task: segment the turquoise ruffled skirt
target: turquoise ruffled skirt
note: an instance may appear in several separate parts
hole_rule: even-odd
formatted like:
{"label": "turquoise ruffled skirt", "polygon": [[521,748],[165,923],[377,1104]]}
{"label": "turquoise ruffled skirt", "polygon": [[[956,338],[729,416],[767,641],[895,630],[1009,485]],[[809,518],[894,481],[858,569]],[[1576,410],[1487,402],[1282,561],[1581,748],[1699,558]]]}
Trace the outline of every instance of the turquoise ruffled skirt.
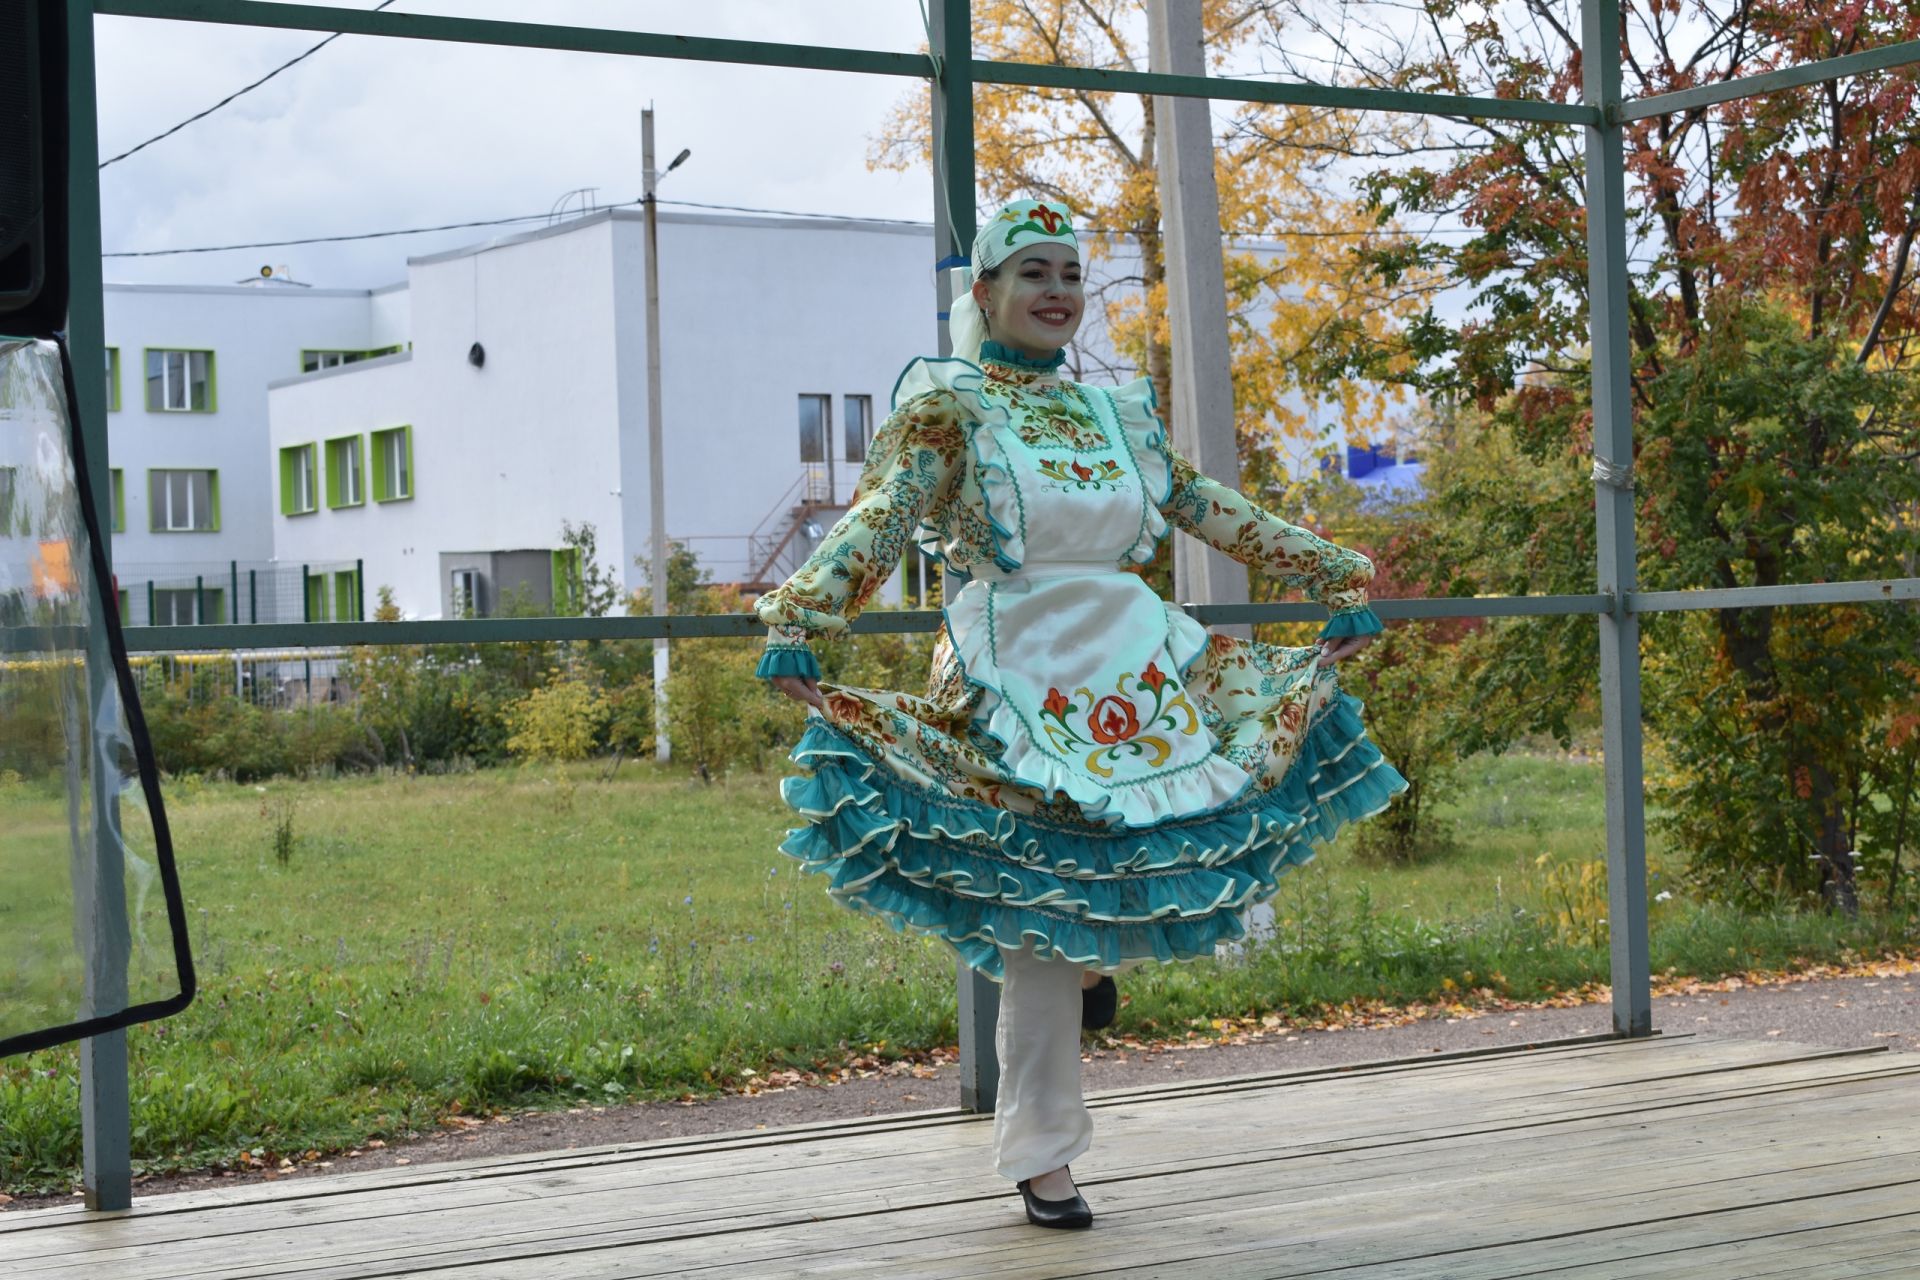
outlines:
{"label": "turquoise ruffled skirt", "polygon": [[779,847],[826,879],[829,893],[845,906],[879,916],[896,929],[940,937],[969,966],[995,981],[1001,980],[1003,946],[1114,972],[1145,962],[1201,959],[1246,935],[1245,910],[1272,897],[1287,869],[1306,863],[1347,824],[1379,812],[1409,783],[1365,736],[1358,699],[1336,690],[1298,739],[1298,750],[1280,780],[1209,811],[1142,827],[1118,827],[1013,811],[912,780],[883,765],[857,739],[825,718],[813,716],[790,758],[806,772],[783,780],[782,798],[804,820]]}

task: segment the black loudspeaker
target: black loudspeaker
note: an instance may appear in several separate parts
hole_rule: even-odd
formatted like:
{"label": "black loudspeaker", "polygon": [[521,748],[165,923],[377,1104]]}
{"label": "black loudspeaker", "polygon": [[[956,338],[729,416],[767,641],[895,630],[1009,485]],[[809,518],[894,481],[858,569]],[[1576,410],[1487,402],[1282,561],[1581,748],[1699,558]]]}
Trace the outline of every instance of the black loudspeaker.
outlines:
{"label": "black loudspeaker", "polygon": [[0,0],[0,334],[45,337],[65,328],[69,293],[67,208],[68,132],[66,12],[61,0]]}

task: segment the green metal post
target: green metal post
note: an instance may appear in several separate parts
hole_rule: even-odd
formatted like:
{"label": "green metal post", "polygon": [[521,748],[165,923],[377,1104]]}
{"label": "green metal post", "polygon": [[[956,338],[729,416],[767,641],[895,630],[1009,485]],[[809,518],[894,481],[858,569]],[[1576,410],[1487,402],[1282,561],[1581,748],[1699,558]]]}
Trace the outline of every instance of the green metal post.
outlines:
{"label": "green metal post", "polygon": [[[947,317],[951,301],[947,268],[968,264],[975,230],[975,180],[971,20],[971,0],[934,0],[930,14],[933,55],[941,73],[931,84],[933,137],[932,141],[937,295],[939,302],[937,338],[939,354],[950,355],[952,349]],[[957,968],[961,1108],[981,1114],[994,1110],[1000,1068],[994,1047],[999,998],[998,987],[962,963]],[[961,580],[950,576],[944,585],[946,600],[961,588]]]}
{"label": "green metal post", "polygon": [[1582,0],[1583,99],[1600,110],[1601,123],[1585,127],[1591,366],[1598,589],[1614,598],[1612,611],[1599,615],[1613,1027],[1618,1036],[1651,1035],[1650,970],[1646,883],[1638,618],[1626,605],[1635,585],[1635,534],[1632,489],[1633,444],[1623,141],[1618,112],[1621,99],[1621,41],[1619,0]]}
{"label": "green metal post", "polygon": [[[91,490],[96,511],[113,510],[105,385],[98,373],[105,359],[93,0],[68,0],[66,11],[69,89],[68,191],[70,297],[67,338],[76,373],[77,410],[88,462],[87,474],[78,479]],[[126,1007],[131,943],[115,782],[97,767],[89,769],[96,822],[92,859],[75,865],[77,936],[84,940],[86,1015],[106,1014]],[[85,1204],[92,1210],[124,1210],[131,1205],[130,1114],[127,1048],[124,1030],[89,1037],[79,1044]],[[119,698],[104,619],[91,610],[88,643],[89,703],[97,709]]]}

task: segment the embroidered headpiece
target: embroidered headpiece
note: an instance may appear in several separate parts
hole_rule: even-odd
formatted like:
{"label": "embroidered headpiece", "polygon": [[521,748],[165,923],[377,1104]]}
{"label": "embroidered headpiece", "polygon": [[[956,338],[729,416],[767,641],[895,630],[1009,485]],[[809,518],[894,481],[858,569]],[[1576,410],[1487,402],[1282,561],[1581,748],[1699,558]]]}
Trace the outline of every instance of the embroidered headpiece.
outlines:
{"label": "embroidered headpiece", "polygon": [[978,365],[987,332],[985,319],[971,292],[976,271],[1000,266],[1022,248],[1036,244],[1064,244],[1079,254],[1078,240],[1072,226],[1070,209],[1063,203],[1046,200],[1021,200],[1005,205],[982,225],[974,240],[972,265],[950,270],[949,332],[953,356]]}

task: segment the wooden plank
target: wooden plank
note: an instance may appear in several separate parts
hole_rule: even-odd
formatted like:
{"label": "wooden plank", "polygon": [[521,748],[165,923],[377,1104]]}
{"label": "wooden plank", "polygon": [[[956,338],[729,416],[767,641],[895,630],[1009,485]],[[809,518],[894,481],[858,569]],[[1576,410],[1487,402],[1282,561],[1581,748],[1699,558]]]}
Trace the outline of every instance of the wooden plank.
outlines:
{"label": "wooden plank", "polygon": [[[579,1149],[564,1154],[536,1153],[439,1164],[419,1169],[390,1169],[210,1189],[138,1200],[135,1212],[141,1216],[193,1212],[206,1207],[353,1194],[388,1186],[415,1188],[433,1182],[463,1182],[539,1169],[566,1169],[703,1152],[721,1152],[736,1146],[770,1147],[840,1138],[849,1132],[884,1132],[980,1122],[980,1117],[953,1108],[891,1116],[814,1122],[768,1131],[754,1130]],[[1645,1054],[1654,1049],[1684,1048],[1686,1062],[1707,1069],[1795,1056],[1842,1056],[1881,1053],[1881,1048],[1842,1050],[1780,1043],[1697,1039],[1687,1033],[1644,1040],[1549,1042],[1541,1049],[1500,1049],[1336,1067],[1169,1083],[1089,1095],[1089,1106],[1100,1110],[1142,1096],[1198,1097],[1261,1082],[1313,1083],[1419,1070],[1424,1080],[1458,1067],[1461,1078],[1484,1079],[1486,1070],[1526,1069],[1539,1082],[1553,1078],[1538,1069],[1538,1055],[1574,1052],[1598,1065],[1610,1054]],[[114,1215],[91,1214],[80,1208],[65,1207],[0,1216],[0,1234],[77,1221],[110,1220]]]}
{"label": "wooden plank", "polygon": [[[724,1216],[749,1209],[755,1201],[751,1178],[717,1190],[712,1183],[737,1173],[733,1159],[707,1156],[690,1169],[685,1162],[661,1171],[679,1182],[648,1181],[649,1214],[635,1215],[629,1201],[634,1177],[632,1169],[612,1168],[544,1178],[536,1192],[522,1187],[506,1196],[470,1184],[419,1188],[424,1194],[369,1205],[362,1202],[321,1205],[305,1202],[264,1214],[257,1211],[242,1218],[191,1215],[189,1220],[124,1220],[96,1236],[92,1248],[73,1249],[72,1242],[47,1240],[42,1248],[10,1251],[16,1261],[55,1255],[88,1265],[104,1265],[127,1256],[110,1246],[152,1245],[171,1239],[188,1240],[211,1249],[229,1250],[233,1233],[252,1236],[260,1248],[266,1228],[285,1226],[314,1233],[338,1220],[366,1222],[381,1216],[417,1218],[452,1241],[467,1239],[471,1220],[495,1217],[502,1205],[528,1199],[609,1193],[621,1200],[620,1219],[631,1226],[697,1200],[706,1216]],[[898,1162],[905,1153],[934,1171],[951,1166],[956,1150],[980,1150],[986,1135],[978,1131],[961,1149],[916,1138],[904,1153],[899,1135],[864,1136],[861,1143],[811,1149],[809,1180],[823,1176],[818,1162],[832,1162],[835,1185],[883,1189],[899,1180]],[[1489,1120],[1498,1123],[1528,1118],[1546,1104],[1555,1123],[1570,1121],[1577,1113],[1548,1094]],[[1808,1077],[1824,1082],[1829,1065],[1784,1058],[1768,1078],[1783,1086]],[[1658,1079],[1650,1083],[1666,1099],[1677,1087],[1682,1098],[1720,1097],[1725,1089],[1700,1092],[1709,1085],[1696,1072],[1675,1085]],[[1320,1121],[1333,1123],[1324,1140],[1353,1146],[1339,1131],[1353,1122],[1345,1103],[1321,1108]],[[794,1168],[782,1163],[762,1173],[775,1193],[791,1190]],[[1430,1111],[1430,1101],[1403,1095],[1394,1102],[1410,1117]],[[1166,1102],[1136,1108],[1150,1126],[1168,1119]],[[1288,1127],[1289,1151],[1315,1132],[1295,1122]],[[1211,1132],[1215,1127],[1174,1117],[1189,1134]],[[1405,1140],[1411,1130],[1376,1119],[1390,1137]],[[552,1206],[528,1206],[520,1218],[536,1221]],[[1244,1121],[1228,1117],[1220,1137],[1244,1128]],[[1274,1144],[1263,1140],[1251,1149],[1257,1159],[1270,1154]],[[863,1160],[873,1167],[847,1177],[848,1169]],[[1598,1095],[1589,1088],[1582,1096],[1588,1106]],[[1847,1065],[1856,1072],[1868,1064],[1858,1060]],[[986,1158],[978,1156],[973,1167],[984,1171]],[[449,1211],[421,1218],[427,1209]],[[1754,1082],[1742,1077],[1742,1091]]]}
{"label": "wooden plank", "polygon": [[[471,1274],[514,1274],[513,1268],[525,1265],[563,1266],[570,1277],[603,1274],[596,1260],[608,1261],[608,1275],[679,1274],[694,1271],[704,1259],[719,1255],[734,1264],[766,1269],[799,1249],[799,1243],[778,1232],[770,1245],[765,1231],[730,1230],[698,1239],[666,1243],[664,1257],[659,1248],[634,1248],[640,1241],[587,1234],[574,1236],[566,1249],[542,1248],[519,1258],[500,1257]],[[897,1212],[870,1212],[818,1225],[822,1240],[843,1241],[853,1235],[863,1244],[884,1246],[900,1239],[904,1227],[917,1239],[921,1237],[912,1224],[957,1213],[968,1223],[995,1211],[990,1205],[997,1201],[1000,1220],[1030,1232],[1014,1215],[1014,1202],[1001,1187],[996,1194],[959,1203],[937,1197],[929,1203],[889,1203],[886,1208]],[[1297,1164],[1282,1171],[1280,1186],[1265,1170],[1250,1182],[1247,1169],[1229,1171],[1237,1200],[1251,1195],[1322,1196],[1330,1183],[1347,1195],[1353,1191],[1323,1169],[1299,1169]],[[1167,1209],[1169,1177],[1130,1179],[1118,1185],[1118,1207],[1103,1206],[1103,1218],[1142,1221],[1141,1207]],[[1373,1193],[1395,1206],[1433,1180],[1432,1169],[1409,1172],[1388,1170],[1389,1187]],[[1627,1132],[1613,1132],[1621,1167],[1636,1171],[1649,1167],[1651,1154]],[[1565,1199],[1573,1205],[1588,1197],[1594,1164],[1590,1158],[1563,1176]],[[386,1263],[353,1264],[331,1274],[366,1275],[402,1274],[403,1260],[390,1258]],[[1008,1259],[965,1256],[953,1274],[973,1274],[991,1264],[998,1271]],[[1526,1202],[1535,1174],[1525,1167],[1510,1172],[1515,1200]],[[1724,1152],[1694,1150],[1687,1158],[1711,1173],[1716,1159],[1724,1169]],[[1164,1244],[1164,1215],[1147,1214],[1144,1224],[1150,1242]],[[1770,1160],[1774,1152],[1764,1135],[1778,1120],[1771,1116],[1756,1130],[1754,1148]],[[864,1249],[846,1263],[854,1274],[875,1261],[874,1255]],[[438,1268],[461,1261],[463,1255],[438,1252],[433,1257]],[[1212,1187],[1201,1187],[1186,1198],[1203,1202],[1216,1196]],[[1909,1137],[1909,1152],[1920,1151],[1920,1120]],[[1099,1193],[1103,1202],[1115,1200],[1116,1187],[1103,1184]],[[1194,1220],[1189,1206],[1183,1205],[1176,1216],[1181,1222]],[[1023,1237],[1003,1247],[1023,1256]],[[1205,1179],[1219,1175],[1219,1170],[1204,1168],[1191,1171]],[[1832,1138],[1836,1150],[1845,1150],[1851,1139]],[[1257,1217],[1271,1211],[1264,1205],[1251,1211]],[[1706,1180],[1714,1185],[1727,1182],[1724,1176]],[[1803,1171],[1795,1177],[1803,1186],[1808,1175]],[[1368,1220],[1380,1218],[1379,1212],[1368,1210]],[[814,1274],[813,1268],[803,1268],[795,1274]],[[294,1274],[277,1266],[274,1274]],[[1825,1133],[1832,1127],[1822,1124],[1816,1131]],[[819,1274],[838,1274],[830,1267]],[[1911,1164],[1911,1153],[1899,1157]]]}
{"label": "wooden plank", "polygon": [[[822,1249],[856,1239],[878,1249],[966,1234],[982,1220],[1014,1231],[996,1264],[1031,1257],[1033,1240],[1003,1182],[985,1172],[988,1134],[980,1122],[865,1127],[795,1142],[679,1140],[669,1149],[610,1148],[601,1160],[478,1162],[476,1173],[251,1204],[229,1201],[171,1215],[84,1219],[0,1241],[0,1261],[31,1240],[34,1256],[13,1259],[50,1274],[123,1276],[400,1275],[428,1259],[445,1274],[508,1275],[674,1274],[719,1255],[749,1267],[777,1267],[793,1234],[816,1230]],[[1765,1043],[1696,1041],[1682,1053],[1658,1052],[1668,1072],[1647,1072],[1649,1042],[1613,1042],[1600,1051],[1508,1057],[1490,1074],[1487,1062],[1387,1070],[1370,1079],[1320,1073],[1257,1087],[1135,1091],[1105,1102],[1100,1153],[1088,1169],[1127,1168],[1127,1175],[1083,1178],[1103,1217],[1099,1239],[1135,1228],[1149,1246],[1167,1247],[1169,1225],[1197,1220],[1222,1189],[1324,1207],[1333,1197],[1389,1197],[1367,1212],[1374,1226],[1393,1225],[1395,1204],[1449,1178],[1495,1177],[1501,1148],[1541,1161],[1578,1159],[1580,1196],[1608,1214],[1626,1193],[1592,1196],[1594,1168],[1681,1169],[1717,1159],[1723,1185],[1733,1157],[1761,1164],[1759,1182],[1778,1178],[1772,1163],[1792,1148],[1804,1160],[1860,1122],[1887,1116],[1884,1093],[1913,1105],[1919,1064],[1888,1070],[1900,1055],[1841,1055]],[[1241,1141],[1226,1161],[1166,1160],[1169,1130],[1188,1143]],[[1212,1225],[1224,1247],[1245,1242],[1243,1215],[1272,1212],[1239,1207]],[[1763,1136],[1789,1119],[1817,1127],[1815,1136],[1783,1148]],[[1509,1169],[1516,1202],[1536,1203],[1542,1188]],[[1633,1124],[1659,1126],[1660,1143],[1632,1133]],[[470,1241],[481,1247],[455,1254],[447,1246]]]}
{"label": "wooden plank", "polygon": [[[136,1209],[140,1217],[191,1212],[209,1207],[354,1194],[390,1186],[418,1187],[433,1182],[463,1182],[536,1170],[559,1170],[704,1152],[723,1152],[735,1146],[774,1147],[800,1142],[842,1138],[855,1132],[891,1132],[950,1124],[978,1124],[981,1118],[952,1108],[897,1116],[814,1122],[768,1131],[756,1130],[581,1149],[563,1154],[541,1153],[452,1162],[415,1170],[391,1169],[218,1188],[142,1199]],[[1264,1082],[1306,1083],[1367,1077],[1378,1071],[1434,1070],[1458,1065],[1461,1058],[1483,1058],[1480,1050],[1440,1063],[1425,1058],[1386,1061],[1357,1069],[1331,1068],[1170,1083],[1142,1088],[1090,1094],[1089,1106],[1100,1109],[1145,1096],[1200,1097],[1213,1089]],[[114,1218],[67,1206],[0,1216],[0,1233]],[[1787,1061],[1802,1046],[1703,1041],[1699,1050],[1708,1062],[1725,1062],[1730,1054],[1764,1053]],[[1479,1078],[1479,1068],[1525,1066],[1541,1081],[1551,1078],[1538,1071],[1534,1053],[1506,1049],[1502,1061],[1472,1063],[1463,1068],[1462,1078]],[[1642,1052],[1659,1041],[1606,1041],[1583,1046],[1594,1058],[1603,1050]],[[1674,1036],[1664,1043],[1685,1045],[1687,1038]]]}
{"label": "wooden plank", "polygon": [[[143,1215],[187,1212],[213,1206],[342,1194],[383,1186],[413,1186],[430,1179],[463,1180],[536,1168],[564,1168],[608,1159],[645,1158],[691,1150],[720,1150],[734,1144],[772,1145],[837,1136],[849,1131],[915,1128],[938,1124],[976,1122],[981,1118],[957,1108],[930,1108],[923,1111],[800,1123],[771,1130],[745,1130],[571,1149],[563,1155],[550,1152],[524,1153],[441,1163],[418,1169],[387,1169],[339,1173],[324,1177],[253,1183],[137,1198],[134,1212]],[[1834,1050],[1785,1043],[1700,1039],[1691,1031],[1630,1040],[1608,1036],[1578,1037],[1409,1058],[1171,1082],[1088,1094],[1089,1106],[1102,1107],[1135,1097],[1191,1093],[1197,1088],[1231,1087],[1245,1084],[1347,1078],[1452,1067],[1464,1063],[1469,1068],[1494,1070],[1529,1065],[1544,1055],[1572,1052],[1598,1057],[1606,1053],[1636,1053],[1695,1042],[1723,1053],[1729,1046],[1836,1053],[1872,1053],[1882,1048]],[[0,1215],[0,1234],[116,1217],[66,1205]]]}

